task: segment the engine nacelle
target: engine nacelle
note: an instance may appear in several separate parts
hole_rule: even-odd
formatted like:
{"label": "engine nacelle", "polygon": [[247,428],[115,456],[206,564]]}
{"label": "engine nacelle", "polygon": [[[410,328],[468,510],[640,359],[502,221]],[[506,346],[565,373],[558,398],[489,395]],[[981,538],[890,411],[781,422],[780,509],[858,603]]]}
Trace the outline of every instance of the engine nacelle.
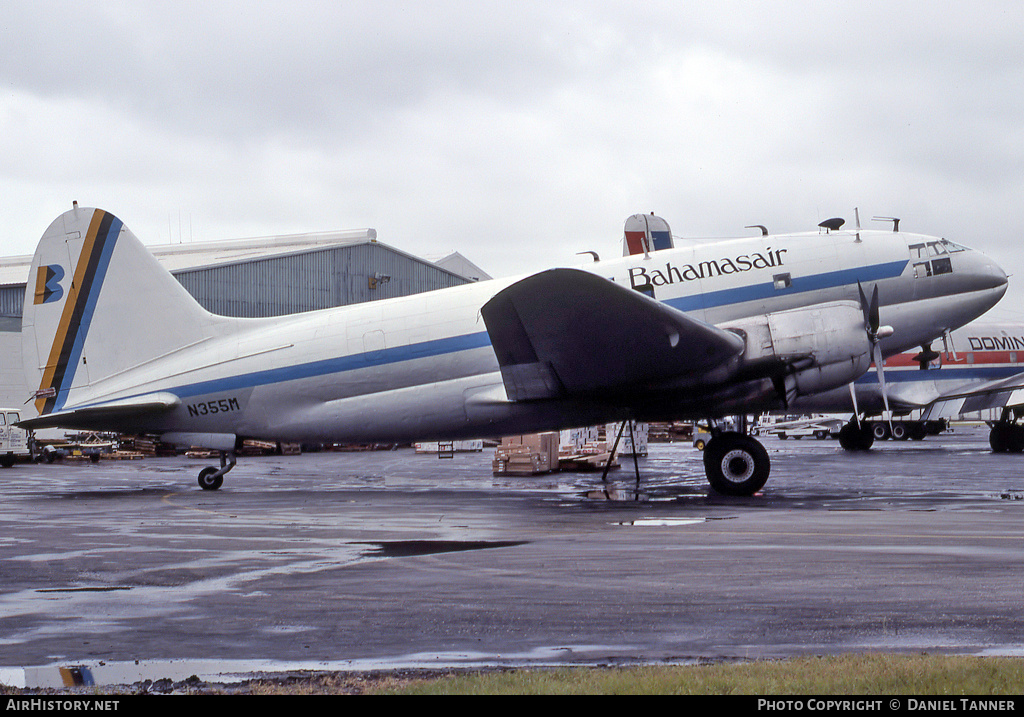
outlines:
{"label": "engine nacelle", "polygon": [[865,373],[870,366],[872,344],[866,332],[862,308],[856,302],[838,301],[830,303],[778,312],[721,325],[725,329],[734,331],[745,338],[746,348],[742,358],[743,368],[756,372],[760,366],[774,373],[775,380],[782,380],[787,398],[816,393],[846,385]]}

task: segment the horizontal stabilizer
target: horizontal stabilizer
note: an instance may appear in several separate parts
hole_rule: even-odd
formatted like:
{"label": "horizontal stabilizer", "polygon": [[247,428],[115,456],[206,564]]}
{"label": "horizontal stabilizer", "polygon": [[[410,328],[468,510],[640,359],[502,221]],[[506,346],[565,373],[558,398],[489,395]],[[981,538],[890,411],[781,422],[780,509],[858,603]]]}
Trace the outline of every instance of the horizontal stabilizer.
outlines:
{"label": "horizontal stabilizer", "polygon": [[535,274],[501,290],[481,310],[510,400],[539,399],[646,388],[672,379],[697,377],[720,366],[744,350],[744,342],[739,336],[694,319],[647,296],[586,271],[571,269],[556,269]]}
{"label": "horizontal stabilizer", "polygon": [[159,392],[75,408],[71,408],[20,421],[17,425],[27,429],[58,428],[104,430],[121,430],[131,427],[132,421],[142,416],[168,411],[180,405],[181,401],[178,396],[165,392]]}
{"label": "horizontal stabilizer", "polygon": [[951,391],[936,398],[928,407],[922,416],[923,420],[936,420],[942,418],[955,418],[964,414],[989,409],[1014,407],[1024,405],[1024,372],[1006,378],[1000,379],[967,389]]}

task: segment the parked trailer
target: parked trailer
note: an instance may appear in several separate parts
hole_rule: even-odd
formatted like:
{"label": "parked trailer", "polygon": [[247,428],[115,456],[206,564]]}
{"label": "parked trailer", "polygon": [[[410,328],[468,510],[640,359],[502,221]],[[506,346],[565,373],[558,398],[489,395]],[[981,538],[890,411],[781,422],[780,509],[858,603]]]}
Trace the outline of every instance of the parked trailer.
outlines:
{"label": "parked trailer", "polygon": [[778,416],[770,414],[763,414],[758,420],[752,432],[755,435],[775,434],[779,439],[812,437],[819,439],[835,438],[844,422],[842,419],[826,416]]}

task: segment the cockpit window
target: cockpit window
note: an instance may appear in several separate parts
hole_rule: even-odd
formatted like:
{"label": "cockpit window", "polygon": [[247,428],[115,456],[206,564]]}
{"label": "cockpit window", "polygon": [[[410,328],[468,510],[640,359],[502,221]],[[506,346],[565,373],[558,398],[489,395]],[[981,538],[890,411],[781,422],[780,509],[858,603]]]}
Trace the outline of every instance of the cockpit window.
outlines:
{"label": "cockpit window", "polygon": [[941,240],[909,245],[909,250],[911,259],[926,259],[967,250],[964,247],[944,239]]}
{"label": "cockpit window", "polygon": [[910,257],[914,264],[915,278],[920,278],[952,273],[954,268],[949,254],[965,251],[966,248],[945,239],[937,240],[908,245]]}

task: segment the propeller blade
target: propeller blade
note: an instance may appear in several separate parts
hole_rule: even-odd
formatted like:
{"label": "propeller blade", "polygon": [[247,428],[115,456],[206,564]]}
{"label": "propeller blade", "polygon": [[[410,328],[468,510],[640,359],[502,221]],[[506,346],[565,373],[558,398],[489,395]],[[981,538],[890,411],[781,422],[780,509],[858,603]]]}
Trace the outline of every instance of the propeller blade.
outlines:
{"label": "propeller blade", "polygon": [[860,302],[865,323],[865,328],[873,343],[877,342],[876,334],[880,325],[879,298],[878,288],[877,284],[873,286],[872,297],[869,304],[866,295],[860,282],[858,280],[858,289],[860,298]]}
{"label": "propeller blade", "polygon": [[882,394],[884,408],[887,414],[891,430],[891,416],[884,373],[882,352],[879,343],[875,342],[873,349],[873,358],[876,366],[876,370]]}
{"label": "propeller blade", "polygon": [[858,280],[858,288],[865,328],[870,333],[870,319],[868,303],[867,299],[860,282]]}
{"label": "propeller blade", "polygon": [[873,341],[877,341],[876,335],[878,331],[880,323],[878,286],[876,283],[873,289],[870,307],[870,326],[873,337]]}
{"label": "propeller blade", "polygon": [[853,406],[854,418],[856,420],[858,428],[860,427],[860,420],[855,389],[854,383],[852,381],[849,385],[850,392]]}

